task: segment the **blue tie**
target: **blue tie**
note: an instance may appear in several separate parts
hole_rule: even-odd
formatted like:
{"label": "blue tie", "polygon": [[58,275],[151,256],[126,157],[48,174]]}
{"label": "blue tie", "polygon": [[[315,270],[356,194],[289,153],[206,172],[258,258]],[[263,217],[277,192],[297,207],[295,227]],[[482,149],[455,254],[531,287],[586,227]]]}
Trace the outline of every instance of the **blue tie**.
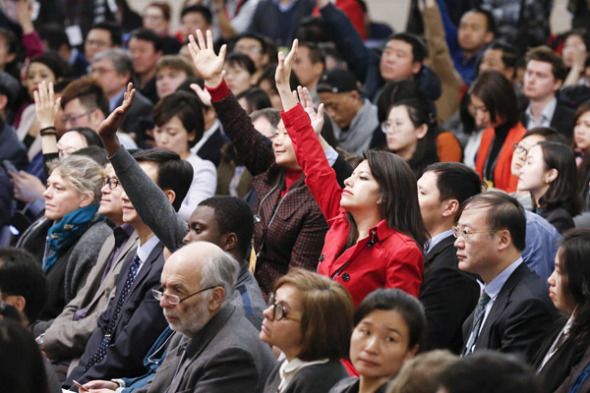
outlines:
{"label": "blue tie", "polygon": [[472,330],[470,335],[466,346],[464,350],[463,355],[468,355],[472,353],[474,349],[476,340],[477,340],[480,330],[485,314],[485,310],[486,306],[491,299],[489,295],[484,291],[483,292],[480,298],[474,314],[474,320]]}
{"label": "blue tie", "polygon": [[100,343],[98,348],[94,355],[90,359],[86,367],[86,371],[92,367],[95,364],[101,361],[105,356],[109,345],[111,341],[111,337],[119,318],[121,310],[126,299],[131,290],[141,262],[140,258],[136,255],[130,265],[124,287],[123,288],[117,300],[115,311],[111,317],[108,327],[104,336]]}

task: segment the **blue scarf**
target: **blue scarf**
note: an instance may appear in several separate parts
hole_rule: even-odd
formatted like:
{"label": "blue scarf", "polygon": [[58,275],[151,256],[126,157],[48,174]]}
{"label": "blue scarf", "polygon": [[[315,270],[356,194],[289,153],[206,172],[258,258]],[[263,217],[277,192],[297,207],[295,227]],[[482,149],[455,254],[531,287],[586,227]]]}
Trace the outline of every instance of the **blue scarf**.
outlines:
{"label": "blue scarf", "polygon": [[78,240],[86,231],[89,227],[97,221],[105,219],[102,216],[97,214],[99,204],[92,204],[86,207],[80,208],[65,215],[60,221],[56,223],[49,229],[46,241],[48,252],[43,261],[43,269],[45,273],[57,262],[58,258],[68,250],[70,246]]}

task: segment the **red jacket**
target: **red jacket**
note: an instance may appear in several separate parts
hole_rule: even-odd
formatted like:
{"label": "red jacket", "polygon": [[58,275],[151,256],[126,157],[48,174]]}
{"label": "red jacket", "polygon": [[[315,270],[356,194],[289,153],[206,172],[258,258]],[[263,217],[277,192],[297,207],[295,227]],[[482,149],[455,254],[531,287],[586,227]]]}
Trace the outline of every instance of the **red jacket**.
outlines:
{"label": "red jacket", "polygon": [[[493,171],[494,175],[494,187],[509,193],[516,191],[518,178],[512,175],[511,168],[511,163],[514,149],[512,144],[520,142],[526,130],[520,122],[509,131],[505,141],[498,155],[497,161]],[[478,151],[475,166],[475,170],[483,180],[483,171],[486,159],[489,153],[490,148],[494,140],[495,132],[495,128],[488,128],[483,133]]]}
{"label": "red jacket", "polygon": [[399,288],[414,296],[418,296],[423,274],[423,256],[420,248],[410,237],[389,227],[384,219],[370,230],[370,236],[360,241],[339,255],[340,251],[344,248],[350,229],[344,210],[340,206],[341,189],[337,182],[335,174],[326,159],[318,139],[311,125],[307,114],[299,104],[289,111],[281,113],[286,128],[292,140],[298,162],[305,174],[308,187],[326,218],[330,227],[327,234],[319,261],[318,272],[344,285],[350,292],[356,307],[370,292],[380,288]]}

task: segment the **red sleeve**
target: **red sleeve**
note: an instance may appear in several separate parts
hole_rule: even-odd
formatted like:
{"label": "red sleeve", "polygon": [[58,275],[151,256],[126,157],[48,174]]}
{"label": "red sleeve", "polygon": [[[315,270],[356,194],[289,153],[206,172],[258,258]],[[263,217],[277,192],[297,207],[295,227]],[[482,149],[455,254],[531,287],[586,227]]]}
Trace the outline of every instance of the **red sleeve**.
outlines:
{"label": "red sleeve", "polygon": [[418,297],[423,275],[423,255],[420,249],[414,244],[406,243],[408,244],[401,244],[397,247],[393,258],[388,258],[387,274],[385,288],[397,288],[417,298]]}
{"label": "red sleeve", "polygon": [[286,112],[282,110],[281,114],[284,124],[291,138],[297,160],[303,171],[306,177],[306,183],[309,189],[329,224],[330,224],[330,219],[338,215],[340,207],[341,189],[338,183],[334,172],[327,160],[318,138],[313,129],[308,115],[299,103],[297,106]]}
{"label": "red sleeve", "polygon": [[22,40],[23,45],[26,49],[28,58],[33,58],[42,55],[44,52],[44,50],[41,39],[36,31],[31,32],[33,33],[25,34],[23,35]]}
{"label": "red sleeve", "polygon": [[222,81],[217,87],[213,88],[206,87],[207,91],[210,93],[212,102],[217,102],[222,100],[228,96],[230,91],[224,79],[222,79]]}

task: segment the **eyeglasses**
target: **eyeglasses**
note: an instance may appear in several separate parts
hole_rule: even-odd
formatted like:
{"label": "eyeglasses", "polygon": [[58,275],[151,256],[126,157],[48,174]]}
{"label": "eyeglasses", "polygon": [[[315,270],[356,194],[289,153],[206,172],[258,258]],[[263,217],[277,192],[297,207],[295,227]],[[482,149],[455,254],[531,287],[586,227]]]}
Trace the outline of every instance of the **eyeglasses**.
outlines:
{"label": "eyeglasses", "polygon": [[103,185],[104,186],[108,185],[110,190],[112,190],[119,186],[120,184],[120,182],[117,177],[112,176],[108,176],[110,177],[105,178]]}
{"label": "eyeglasses", "polygon": [[394,129],[394,124],[388,121],[385,121],[380,124],[381,129],[383,133],[387,133],[389,131],[393,131]]}
{"label": "eyeglasses", "polygon": [[167,294],[163,291],[164,287],[159,289],[160,290],[152,289],[152,294],[156,300],[160,301],[163,297],[171,305],[176,305],[186,300],[191,297],[208,290],[209,290],[214,288],[218,286],[211,286],[206,288],[205,288],[189,295],[181,299],[180,297],[176,295]]}
{"label": "eyeglasses", "polygon": [[274,302],[274,294],[271,294],[268,306],[272,308],[272,312],[273,320],[277,321],[284,320],[290,320],[296,322],[301,322],[301,320],[299,319],[293,318],[288,316],[288,312],[282,304]]}
{"label": "eyeglasses", "polygon": [[98,108],[94,108],[90,110],[88,110],[88,111],[78,115],[68,115],[64,117],[63,117],[61,121],[64,126],[69,122],[74,122],[78,119],[88,115]]}
{"label": "eyeglasses", "polygon": [[518,143],[514,143],[513,146],[513,152],[519,155],[528,155],[530,148],[527,148],[523,146]]}
{"label": "eyeglasses", "polygon": [[477,231],[473,231],[468,228],[458,226],[454,226],[452,229],[453,236],[458,239],[460,237],[461,237],[465,240],[469,240],[469,236],[480,233],[489,233],[497,231],[497,229],[490,228],[485,230]]}

